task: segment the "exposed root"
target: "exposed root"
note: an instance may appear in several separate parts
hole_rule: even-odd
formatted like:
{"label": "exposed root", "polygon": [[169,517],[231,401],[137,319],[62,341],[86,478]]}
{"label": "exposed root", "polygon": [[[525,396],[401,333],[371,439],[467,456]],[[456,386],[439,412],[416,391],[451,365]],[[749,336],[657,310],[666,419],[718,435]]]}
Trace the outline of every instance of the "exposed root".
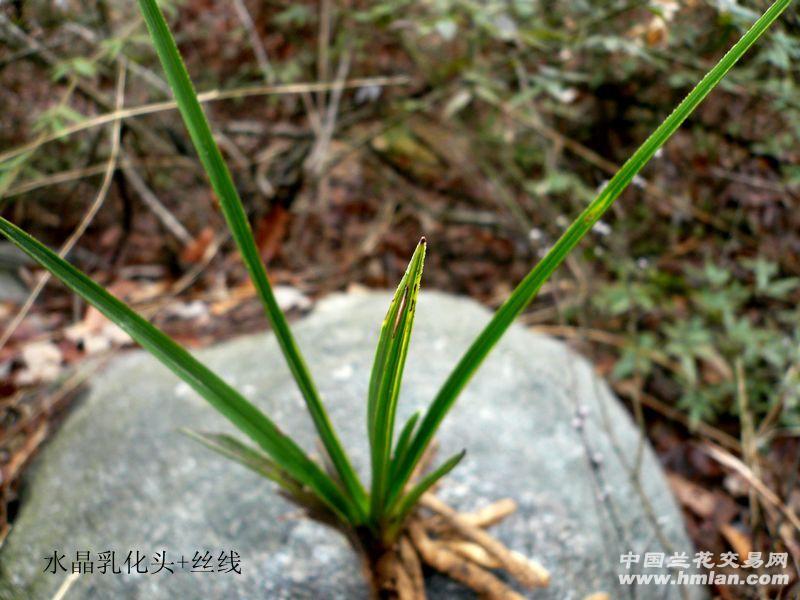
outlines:
{"label": "exposed root", "polygon": [[493,524],[509,515],[516,506],[511,500],[503,500],[478,512],[460,514],[428,492],[421,501],[419,509],[408,519],[398,540],[392,548],[370,548],[362,539],[361,548],[365,555],[374,597],[379,599],[422,600],[426,598],[424,584],[423,567],[428,566],[461,583],[484,598],[521,600],[525,598],[491,571],[503,570],[523,586],[530,588],[548,586],[550,574],[540,565],[511,550],[476,524]]}
{"label": "exposed root", "polygon": [[448,549],[477,564],[482,567],[490,569],[497,569],[502,568],[502,564],[485,550],[480,546],[471,542],[455,540],[445,540],[441,544]]}
{"label": "exposed root", "polygon": [[419,523],[413,521],[409,523],[408,530],[415,547],[424,561],[437,570],[466,585],[479,594],[494,599],[524,600],[523,596],[516,592],[490,573],[477,565],[449,550],[443,545],[433,541],[427,536]]}
{"label": "exposed root", "polygon": [[497,539],[492,537],[481,528],[473,526],[461,518],[456,511],[431,494],[425,494],[421,500],[422,506],[431,509],[444,518],[453,529],[463,537],[479,546],[499,562],[506,571],[519,582],[530,588],[545,587],[549,584],[549,574],[543,566],[509,549]]}
{"label": "exposed root", "polygon": [[509,497],[495,502],[477,511],[469,513],[460,513],[459,517],[461,521],[474,527],[481,528],[487,528],[498,523],[515,512],[517,509],[517,503]]}
{"label": "exposed root", "polygon": [[425,598],[424,576],[421,563],[417,553],[409,538],[404,535],[400,539],[398,544],[399,548],[399,556],[410,577],[413,586],[414,594],[414,598]]}
{"label": "exposed root", "polygon": [[[518,508],[512,499],[503,499],[475,512],[459,513],[433,494],[432,490],[423,495],[416,510],[405,522],[399,536],[393,544],[387,544],[375,538],[372,531],[347,529],[322,507],[317,506],[306,498],[291,498],[304,507],[309,516],[342,531],[364,558],[365,572],[370,582],[373,597],[377,600],[426,600],[423,567],[430,567],[463,584],[483,598],[521,600],[525,598],[491,571],[504,571],[518,583],[527,588],[547,587],[551,575],[542,565],[508,548],[500,541],[487,533],[484,529],[505,519]],[[410,480],[415,481],[427,468],[435,451],[433,446],[423,456]]]}
{"label": "exposed root", "polygon": [[[495,502],[485,507],[474,512],[464,513],[460,513],[459,516],[462,521],[474,527],[485,529],[502,521],[517,510],[517,505],[514,500],[507,498]],[[452,533],[452,528],[442,516],[435,515],[426,520],[426,528],[442,536],[446,536]]]}
{"label": "exposed root", "polygon": [[417,600],[419,596],[415,595],[414,588],[407,571],[394,548],[390,549],[367,552],[368,565],[367,567],[371,581],[373,597],[379,599]]}
{"label": "exposed root", "polygon": [[396,589],[399,600],[416,600],[420,597],[418,591],[415,587],[410,575],[407,571],[407,567],[402,559],[396,561],[395,565],[396,577]]}

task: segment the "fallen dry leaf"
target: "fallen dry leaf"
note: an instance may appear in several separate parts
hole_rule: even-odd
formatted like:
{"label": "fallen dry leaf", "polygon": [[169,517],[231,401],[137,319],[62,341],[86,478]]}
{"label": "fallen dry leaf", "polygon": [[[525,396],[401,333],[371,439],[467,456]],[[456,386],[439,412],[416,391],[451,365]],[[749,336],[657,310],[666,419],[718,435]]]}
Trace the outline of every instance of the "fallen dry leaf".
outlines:
{"label": "fallen dry leaf", "polygon": [[741,557],[747,557],[753,549],[751,538],[749,534],[742,531],[733,525],[729,524],[721,524],[719,530],[728,542],[733,550]]}
{"label": "fallen dry leaf", "polygon": [[114,346],[119,346],[132,343],[128,334],[106,318],[99,310],[92,306],[88,307],[83,320],[64,329],[64,334],[67,339],[81,346],[87,355],[95,354],[109,349]]}
{"label": "fallen dry leaf", "polygon": [[264,262],[269,263],[279,251],[281,241],[285,235],[290,217],[289,212],[281,206],[276,204],[270,210],[260,221],[257,226],[255,235],[257,246]]}
{"label": "fallen dry leaf", "polygon": [[193,264],[200,262],[205,254],[207,248],[212,242],[214,238],[214,230],[210,227],[206,227],[185,247],[181,253],[180,258],[181,262]]}
{"label": "fallen dry leaf", "polygon": [[[224,315],[256,295],[255,289],[251,282],[247,282],[230,290],[227,297],[210,305],[210,313],[214,316]],[[278,285],[272,288],[279,307],[285,312],[292,310],[306,311],[312,307],[312,301],[298,289],[290,286]]]}
{"label": "fallen dry leaf", "polygon": [[66,338],[81,346],[88,356],[94,354],[105,351],[114,346],[119,346],[132,343],[130,338],[127,333],[111,322],[106,323],[99,329],[88,327],[84,322],[80,322],[65,329],[64,333]]}
{"label": "fallen dry leaf", "polygon": [[53,381],[58,377],[61,371],[62,355],[61,350],[53,343],[49,341],[40,341],[27,344],[22,348],[21,357],[26,367],[17,373],[15,380],[18,385],[28,385]]}
{"label": "fallen dry leaf", "polygon": [[713,515],[716,505],[716,499],[713,493],[698,485],[674,473],[668,473],[667,477],[670,487],[681,504],[687,507],[694,513],[702,518],[707,519]]}

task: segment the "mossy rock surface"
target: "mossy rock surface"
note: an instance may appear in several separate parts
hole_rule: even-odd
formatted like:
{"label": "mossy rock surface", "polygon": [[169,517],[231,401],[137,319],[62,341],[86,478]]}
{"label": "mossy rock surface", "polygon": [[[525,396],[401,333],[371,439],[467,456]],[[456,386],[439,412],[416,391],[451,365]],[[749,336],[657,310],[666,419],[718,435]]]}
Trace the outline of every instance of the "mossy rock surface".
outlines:
{"label": "mossy rock surface", "polygon": [[[59,551],[68,570],[77,551],[115,551],[122,575],[82,574],[69,589],[68,598],[359,598],[367,596],[358,559],[338,533],[304,519],[273,491],[272,484],[212,453],[175,431],[180,427],[231,432],[226,421],[150,356],[134,351],[118,359],[94,380],[91,390],[40,455],[25,481],[20,513],[0,554],[0,597],[50,599],[68,575],[44,573],[45,557]],[[509,546],[542,562],[552,573],[552,587],[530,597],[569,600],[604,590],[613,598],[680,598],[684,592],[702,595],[698,588],[640,589],[618,587],[621,553],[694,552],[653,450],[645,444],[639,486],[633,486],[625,463],[633,465],[640,436],[627,413],[587,362],[559,342],[514,326],[462,395],[440,431],[441,459],[465,447],[468,455],[441,487],[441,496],[459,509],[473,509],[507,496],[519,502],[519,511],[492,530]],[[296,326],[296,334],[327,403],[332,418],[361,473],[366,473],[365,398],[378,328],[390,300],[386,293],[331,296]],[[489,318],[489,312],[472,301],[423,290],[401,397],[400,418],[427,404],[468,344]],[[314,449],[314,430],[272,335],[260,333],[199,352],[202,359],[253,400],[307,448]],[[123,562],[129,550],[148,555],[166,550],[168,562],[199,552],[237,551],[241,558],[241,574],[184,572],[128,575]],[[431,573],[427,582],[430,598],[473,597],[453,583]],[[644,494],[661,531],[657,532],[640,495]],[[585,415],[583,428],[576,428],[576,415]]]}

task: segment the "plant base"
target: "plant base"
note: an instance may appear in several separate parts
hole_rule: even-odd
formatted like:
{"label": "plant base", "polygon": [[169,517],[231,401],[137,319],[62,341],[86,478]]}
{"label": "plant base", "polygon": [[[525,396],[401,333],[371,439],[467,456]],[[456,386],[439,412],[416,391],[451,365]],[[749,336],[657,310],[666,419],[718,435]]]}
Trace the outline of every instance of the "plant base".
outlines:
{"label": "plant base", "polygon": [[365,574],[370,584],[372,597],[378,599],[421,600],[426,599],[423,572],[424,567],[432,568],[468,587],[482,597],[495,598],[524,599],[521,595],[496,576],[492,571],[503,570],[523,586],[530,588],[548,586],[549,574],[541,565],[511,550],[484,530],[488,527],[501,521],[516,510],[516,504],[508,499],[499,501],[475,513],[458,513],[429,492],[422,498],[419,509],[410,517],[396,543],[390,548],[376,546],[367,539],[359,539],[358,546],[364,561]]}

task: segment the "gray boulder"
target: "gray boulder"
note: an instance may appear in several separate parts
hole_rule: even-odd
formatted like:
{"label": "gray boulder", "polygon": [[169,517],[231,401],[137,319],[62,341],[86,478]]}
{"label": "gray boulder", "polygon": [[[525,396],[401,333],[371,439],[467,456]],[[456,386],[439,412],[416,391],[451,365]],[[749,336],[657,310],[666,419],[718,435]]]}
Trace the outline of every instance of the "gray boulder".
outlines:
{"label": "gray boulder", "polygon": [[17,273],[20,267],[29,265],[33,262],[26,255],[10,243],[4,242],[0,242],[0,302],[21,303],[27,298],[29,291],[17,275]]}
{"label": "gray boulder", "polygon": [[[359,562],[339,533],[299,517],[296,509],[278,496],[269,482],[212,453],[175,431],[179,427],[232,432],[224,419],[147,354],[134,351],[120,358],[97,378],[88,396],[72,413],[29,472],[18,517],[0,555],[0,597],[50,599],[69,574],[43,572],[54,552],[64,555],[63,564],[69,571],[78,551],[90,551],[96,572],[77,577],[67,598],[359,598],[367,596]],[[619,564],[621,553],[684,552],[691,558],[693,549],[651,447],[645,444],[637,482],[630,476],[641,437],[628,415],[588,363],[559,342],[514,326],[466,389],[440,431],[441,459],[465,447],[468,456],[441,486],[441,496],[459,509],[473,509],[507,496],[517,500],[520,510],[492,530],[509,546],[543,563],[551,571],[552,586],[531,596],[567,600],[604,590],[613,598],[676,598],[703,595],[695,588],[618,586],[618,573],[642,571],[641,562],[628,570]],[[365,397],[378,328],[390,300],[386,293],[329,297],[296,327],[296,334],[327,403],[330,415],[361,473],[369,472],[365,439]],[[472,301],[423,290],[401,397],[400,419],[428,403],[471,340],[489,318],[489,312]],[[198,353],[204,361],[254,401],[307,448],[314,448],[315,433],[272,335],[264,334],[238,339]],[[190,572],[195,551],[212,553],[215,571],[220,552],[236,551],[241,558],[241,574]],[[148,556],[141,565],[153,569],[153,555],[164,550],[176,573],[128,574],[125,560],[130,550]],[[471,597],[457,585],[433,573],[427,579],[431,598]],[[122,574],[98,574],[98,553],[113,550]],[[177,563],[182,554],[189,562],[182,571]]]}

